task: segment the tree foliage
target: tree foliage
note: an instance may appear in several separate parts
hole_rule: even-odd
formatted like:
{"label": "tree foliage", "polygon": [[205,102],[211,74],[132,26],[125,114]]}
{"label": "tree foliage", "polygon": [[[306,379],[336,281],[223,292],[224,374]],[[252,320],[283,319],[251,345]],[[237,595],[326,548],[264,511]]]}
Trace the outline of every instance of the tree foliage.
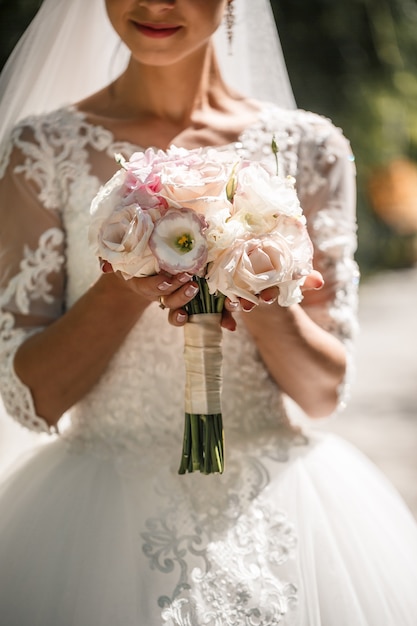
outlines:
{"label": "tree foliage", "polygon": [[41,0],[0,0],[0,68],[4,65],[10,53],[24,30],[35,14],[41,4]]}
{"label": "tree foliage", "polygon": [[[415,261],[415,234],[402,235],[391,229],[372,212],[367,192],[369,179],[378,167],[398,159],[417,160],[417,76],[416,68],[417,50],[417,5],[415,0],[350,0],[344,3],[333,0],[271,0],[296,98],[300,107],[323,113],[344,129],[351,142],[357,160],[359,213],[359,260],[365,271],[381,267],[406,265]],[[417,203],[409,209],[417,211]]]}

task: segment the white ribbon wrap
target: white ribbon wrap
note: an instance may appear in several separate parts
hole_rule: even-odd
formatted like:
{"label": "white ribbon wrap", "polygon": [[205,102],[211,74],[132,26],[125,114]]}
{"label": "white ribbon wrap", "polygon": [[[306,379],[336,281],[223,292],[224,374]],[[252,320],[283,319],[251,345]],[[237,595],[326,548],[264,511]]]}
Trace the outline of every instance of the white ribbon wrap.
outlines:
{"label": "white ribbon wrap", "polygon": [[222,339],[221,314],[197,314],[191,316],[184,327],[184,355],[186,371],[185,402],[185,412],[190,414],[211,415],[221,413],[222,362],[222,354],[221,345]]}

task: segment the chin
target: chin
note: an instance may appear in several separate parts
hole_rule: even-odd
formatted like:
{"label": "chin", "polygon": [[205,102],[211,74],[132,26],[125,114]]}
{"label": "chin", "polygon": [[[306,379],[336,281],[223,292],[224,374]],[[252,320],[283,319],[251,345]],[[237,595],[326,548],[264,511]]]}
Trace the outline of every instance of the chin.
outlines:
{"label": "chin", "polygon": [[[183,61],[188,58],[192,58],[197,51],[196,49],[192,50],[179,50],[177,45],[175,50],[160,50],[138,51],[132,50],[132,57],[138,64],[146,66],[160,67],[160,68],[172,66]],[[200,46],[198,50],[200,51]]]}

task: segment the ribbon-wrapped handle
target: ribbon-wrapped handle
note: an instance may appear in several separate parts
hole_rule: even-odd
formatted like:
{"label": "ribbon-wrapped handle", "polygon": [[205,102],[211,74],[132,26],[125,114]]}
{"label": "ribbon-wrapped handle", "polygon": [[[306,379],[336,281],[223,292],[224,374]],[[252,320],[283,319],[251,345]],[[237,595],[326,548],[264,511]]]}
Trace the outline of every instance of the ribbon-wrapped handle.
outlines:
{"label": "ribbon-wrapped handle", "polygon": [[184,328],[184,354],[186,373],[185,404],[185,412],[191,414],[203,414],[207,415],[221,413],[222,363],[222,350],[221,345],[222,339],[221,314],[196,314],[189,317],[189,321]]}
{"label": "ribbon-wrapped handle", "polygon": [[192,314],[184,328],[184,352],[186,372],[185,407],[185,419],[182,458],[179,470],[180,474],[197,471],[207,474],[214,473],[222,473],[224,469],[224,442],[221,406],[222,370],[222,353],[221,344],[222,340],[221,313]]}

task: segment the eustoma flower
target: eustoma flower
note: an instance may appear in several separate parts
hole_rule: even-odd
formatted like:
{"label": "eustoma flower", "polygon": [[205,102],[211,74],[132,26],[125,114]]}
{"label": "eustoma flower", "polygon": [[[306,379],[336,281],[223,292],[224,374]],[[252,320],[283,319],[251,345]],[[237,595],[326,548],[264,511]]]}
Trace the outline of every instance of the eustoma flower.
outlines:
{"label": "eustoma flower", "polygon": [[203,217],[188,208],[167,210],[169,211],[155,223],[149,243],[152,251],[158,263],[159,268],[174,275],[180,272],[186,272],[197,275],[204,271],[207,260],[207,242],[204,235],[207,225]]}
{"label": "eustoma flower", "polygon": [[209,149],[188,150],[172,147],[166,152],[149,149],[135,154],[127,161],[119,157],[122,167],[103,187],[94,199],[91,209],[92,219],[89,236],[95,254],[121,272],[125,279],[151,275],[162,270],[173,275],[183,272],[192,273],[200,288],[198,294],[187,306],[189,320],[184,329],[184,358],[186,373],[184,441],[179,472],[200,471],[204,473],[222,472],[224,468],[223,429],[221,408],[222,364],[220,318],[226,296],[235,301],[242,298],[258,304],[261,291],[272,286],[279,288],[279,305],[287,307],[302,300],[301,286],[312,269],[312,246],[292,178],[281,176],[270,171],[268,165],[241,160],[232,152]]}

